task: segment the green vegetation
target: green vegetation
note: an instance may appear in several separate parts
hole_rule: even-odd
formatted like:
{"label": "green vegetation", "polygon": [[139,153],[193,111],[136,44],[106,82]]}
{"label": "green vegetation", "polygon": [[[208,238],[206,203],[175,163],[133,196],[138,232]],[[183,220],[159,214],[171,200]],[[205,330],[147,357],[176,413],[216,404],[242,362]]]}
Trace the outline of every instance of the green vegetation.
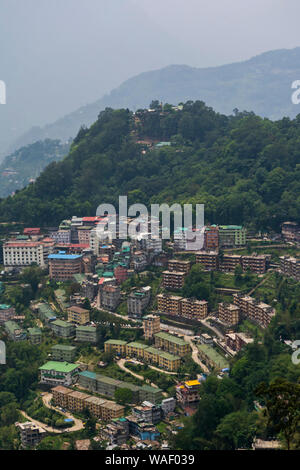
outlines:
{"label": "green vegetation", "polygon": [[[100,202],[104,200],[117,206],[119,194],[128,194],[128,204],[160,202],[169,203],[204,203],[206,219],[213,223],[242,223],[261,230],[269,228],[279,230],[280,223],[288,219],[299,221],[300,207],[299,193],[300,169],[298,136],[300,123],[299,118],[291,120],[285,118],[279,121],[273,122],[245,112],[228,117],[216,113],[200,101],[187,101],[181,111],[155,112],[139,112],[140,124],[134,129],[132,113],[127,110],[117,110],[107,109],[101,112],[97,121],[88,129],[81,130],[73,143],[69,154],[63,161],[51,163],[35,182],[17,194],[2,201],[0,205],[1,219],[7,221],[16,219],[32,224],[55,224],[75,213],[93,215]],[[172,141],[173,145],[152,151],[143,155],[132,134],[132,129],[138,133],[138,137]]]}

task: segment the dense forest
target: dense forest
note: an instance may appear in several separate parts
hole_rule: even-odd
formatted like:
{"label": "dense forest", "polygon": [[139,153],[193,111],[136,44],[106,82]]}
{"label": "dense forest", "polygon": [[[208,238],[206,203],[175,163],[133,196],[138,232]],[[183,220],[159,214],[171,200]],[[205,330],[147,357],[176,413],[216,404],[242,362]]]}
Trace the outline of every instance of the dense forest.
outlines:
{"label": "dense forest", "polygon": [[39,141],[21,148],[8,156],[4,159],[0,166],[0,196],[5,197],[11,194],[17,189],[21,189],[28,184],[32,180],[38,177],[47,165],[53,161],[59,161],[68,153],[70,145],[67,143],[63,144],[58,140],[47,139],[43,141]]}
{"label": "dense forest", "polygon": [[[73,215],[94,215],[98,205],[102,203],[113,203],[117,208],[119,195],[128,195],[128,204],[140,202],[148,205],[155,202],[166,203],[205,203],[206,222],[215,223],[245,224],[254,229],[279,230],[282,222],[286,220],[300,221],[300,115],[293,120],[285,118],[275,122],[261,118],[252,113],[235,111],[233,116],[220,115],[200,101],[188,101],[178,110],[169,105],[160,106],[158,102],[152,102],[153,111],[139,110],[135,115],[127,109],[113,110],[108,108],[100,113],[96,122],[89,128],[81,128],[71,147],[68,156],[59,162],[52,162],[42,173],[33,184],[0,202],[0,216],[2,221],[22,221],[32,225],[54,224]],[[143,146],[137,142],[144,139],[172,142],[170,146],[143,151]]]}

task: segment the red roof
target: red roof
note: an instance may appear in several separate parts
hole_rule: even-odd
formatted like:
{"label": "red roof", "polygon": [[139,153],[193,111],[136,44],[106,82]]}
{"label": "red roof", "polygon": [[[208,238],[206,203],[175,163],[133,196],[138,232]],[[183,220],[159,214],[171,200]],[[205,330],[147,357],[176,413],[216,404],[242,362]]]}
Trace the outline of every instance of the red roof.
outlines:
{"label": "red roof", "polygon": [[25,234],[39,234],[40,232],[40,228],[25,228],[23,232]]}
{"label": "red roof", "polygon": [[41,245],[41,242],[6,242],[5,245],[5,247],[12,247],[16,248],[21,247],[36,247]]}

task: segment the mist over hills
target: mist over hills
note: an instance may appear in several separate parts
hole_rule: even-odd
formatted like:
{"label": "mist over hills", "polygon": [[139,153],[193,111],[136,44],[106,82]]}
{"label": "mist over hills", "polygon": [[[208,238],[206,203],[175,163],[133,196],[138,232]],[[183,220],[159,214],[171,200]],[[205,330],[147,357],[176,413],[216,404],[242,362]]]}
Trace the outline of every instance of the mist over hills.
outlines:
{"label": "mist over hills", "polygon": [[90,125],[97,119],[98,113],[106,107],[119,108],[128,108],[134,110],[148,106],[152,99],[157,99],[164,102],[177,103],[183,101],[200,99],[217,111],[226,114],[231,114],[234,109],[252,111],[261,116],[276,120],[286,116],[293,118],[300,112],[300,107],[292,103],[291,98],[292,94],[291,83],[300,78],[300,47],[290,50],[284,49],[267,52],[245,61],[216,67],[202,68],[195,68],[185,65],[172,65],[156,70],[142,73],[127,80],[102,98],[75,111],[43,127],[34,127],[20,137],[11,147],[11,151],[35,141],[48,138],[66,140],[76,135],[81,125]]}

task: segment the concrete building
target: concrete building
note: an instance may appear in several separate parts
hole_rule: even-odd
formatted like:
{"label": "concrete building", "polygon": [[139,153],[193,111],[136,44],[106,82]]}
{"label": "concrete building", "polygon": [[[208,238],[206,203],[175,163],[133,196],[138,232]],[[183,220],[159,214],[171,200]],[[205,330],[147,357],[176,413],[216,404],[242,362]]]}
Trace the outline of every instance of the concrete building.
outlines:
{"label": "concrete building", "polygon": [[219,246],[219,229],[217,226],[213,225],[212,226],[208,226],[205,228],[204,237],[204,249],[207,251],[213,251],[218,250]]}
{"label": "concrete building", "polygon": [[232,350],[237,352],[239,351],[246,345],[253,343],[253,338],[251,338],[247,336],[243,333],[229,333],[225,335],[225,342],[226,346],[230,348]]}
{"label": "concrete building", "polygon": [[184,272],[168,271],[169,270],[162,272],[163,276],[163,287],[166,289],[175,290],[180,289],[183,287],[186,274]]}
{"label": "concrete building", "polygon": [[120,287],[113,285],[105,285],[102,287],[100,299],[101,299],[101,306],[105,309],[114,311],[120,302],[121,298],[121,292]]}
{"label": "concrete building", "polygon": [[168,263],[168,270],[172,272],[174,271],[177,272],[182,272],[186,274],[190,271],[191,266],[191,262],[187,260],[174,259],[170,259]]}
{"label": "concrete building", "polygon": [[40,383],[54,386],[61,385],[67,386],[71,385],[76,382],[78,376],[79,370],[78,364],[64,362],[50,361],[45,364],[39,368],[40,372]]}
{"label": "concrete building", "polygon": [[200,320],[206,318],[208,314],[208,302],[204,300],[199,300],[192,298],[183,298],[181,301],[181,316],[187,318],[191,319]]}
{"label": "concrete building", "polygon": [[245,272],[249,270],[258,274],[263,274],[266,272],[270,257],[270,255],[264,254],[259,255],[255,254],[251,254],[253,255],[243,255],[241,258],[241,263],[243,271]]}
{"label": "concrete building", "polygon": [[200,398],[199,396],[200,386],[201,388],[201,384],[197,379],[195,380],[190,380],[176,386],[176,396],[177,402],[183,405],[189,405],[187,404],[198,402]]}
{"label": "concrete building", "polygon": [[9,241],[4,243],[3,248],[3,259],[5,267],[17,267],[30,266],[33,262],[42,267],[45,267],[43,245],[41,242],[26,241],[22,242],[13,241]]}
{"label": "concrete building", "polygon": [[90,314],[89,310],[73,305],[75,306],[72,306],[67,309],[68,317],[68,321],[72,323],[75,323],[79,325],[86,325],[90,320]]}
{"label": "concrete building", "polygon": [[141,318],[144,311],[147,307],[150,301],[151,295],[151,286],[147,286],[139,289],[136,289],[130,293],[127,299],[128,317]]}
{"label": "concrete building", "polygon": [[151,314],[146,316],[143,319],[143,326],[144,336],[146,340],[152,339],[154,335],[155,334],[160,332],[160,317],[156,315]]}
{"label": "concrete building", "polygon": [[34,328],[28,328],[27,339],[33,344],[40,344],[42,341],[42,333],[41,329],[37,327],[32,327]]}
{"label": "concrete building", "polygon": [[159,312],[169,314],[169,315],[180,316],[181,314],[181,302],[183,298],[179,296],[175,296],[167,294],[158,294],[156,298],[157,298],[157,308]]}
{"label": "concrete building", "polygon": [[97,343],[98,339],[98,337],[97,328],[93,326],[78,326],[76,329],[76,341],[81,342],[93,343],[93,344]]}
{"label": "concrete building", "polygon": [[223,302],[218,304],[218,317],[222,322],[227,324],[228,325],[233,325],[237,324],[240,320],[240,309],[238,305],[230,304]]}
{"label": "concrete building", "polygon": [[213,345],[213,340],[212,336],[211,336],[206,333],[201,333],[200,336],[200,342],[203,344]]}
{"label": "concrete building", "polygon": [[196,253],[196,262],[197,264],[201,264],[204,268],[206,270],[211,271],[215,271],[219,269],[219,259],[218,252],[216,251],[200,251]]}
{"label": "concrete building", "polygon": [[124,357],[126,353],[126,346],[127,342],[122,340],[114,339],[109,339],[111,340],[107,340],[104,344],[104,351],[108,353],[111,353],[119,355]]}
{"label": "concrete building", "polygon": [[299,243],[300,241],[300,226],[295,222],[284,222],[282,225],[282,236],[285,241],[295,243]]}
{"label": "concrete building", "polygon": [[143,359],[144,357],[144,352],[149,346],[145,344],[136,342],[131,342],[127,344],[126,343],[125,349],[127,358],[128,357],[134,357],[138,359]]}
{"label": "concrete building", "polygon": [[3,323],[10,320],[16,315],[15,308],[10,306],[11,305],[4,304],[0,304],[0,325],[5,324]]}
{"label": "concrete building", "polygon": [[71,323],[59,319],[49,323],[49,326],[56,336],[58,336],[64,338],[71,338],[75,336],[75,326]]}
{"label": "concrete building", "polygon": [[180,357],[184,356],[190,352],[190,347],[189,343],[180,338],[176,337],[164,332],[161,332],[154,335],[155,341],[155,347],[159,348],[172,354],[178,355]]}
{"label": "concrete building", "polygon": [[62,253],[52,254],[48,256],[49,264],[49,270],[50,278],[57,281],[65,281],[72,280],[73,276],[76,274],[82,273],[83,269],[82,264],[82,255],[74,255]]}
{"label": "concrete building", "polygon": [[4,328],[9,338],[13,341],[21,341],[26,339],[26,332],[15,322],[10,320],[5,322],[4,323]]}
{"label": "concrete building", "polygon": [[219,260],[219,267],[220,271],[234,273],[235,270],[237,266],[241,265],[241,259],[242,259],[240,255],[230,254],[226,254],[224,253],[221,260]]}
{"label": "concrete building", "polygon": [[[300,281],[300,258],[298,258],[287,256],[281,256],[280,259],[280,269],[283,274],[296,280],[296,281]],[[1,311],[0,314],[1,316]]]}
{"label": "concrete building", "polygon": [[235,225],[223,225],[219,227],[219,243],[220,247],[238,247],[246,245],[246,229],[241,226]]}
{"label": "concrete building", "polygon": [[269,305],[249,296],[244,296],[241,294],[233,294],[234,301],[234,305],[240,307],[241,315],[253,321],[259,325],[263,328],[267,327],[272,319],[275,315],[275,309]]}
{"label": "concrete building", "polygon": [[54,361],[71,362],[73,362],[76,356],[76,348],[77,347],[68,345],[60,344],[55,344],[55,345],[51,347],[51,356]]}
{"label": "concrete building", "polygon": [[47,435],[46,431],[42,428],[38,426],[34,423],[30,421],[26,421],[28,422],[19,423],[15,423],[15,426],[19,429],[21,442],[23,448],[34,447]]}

